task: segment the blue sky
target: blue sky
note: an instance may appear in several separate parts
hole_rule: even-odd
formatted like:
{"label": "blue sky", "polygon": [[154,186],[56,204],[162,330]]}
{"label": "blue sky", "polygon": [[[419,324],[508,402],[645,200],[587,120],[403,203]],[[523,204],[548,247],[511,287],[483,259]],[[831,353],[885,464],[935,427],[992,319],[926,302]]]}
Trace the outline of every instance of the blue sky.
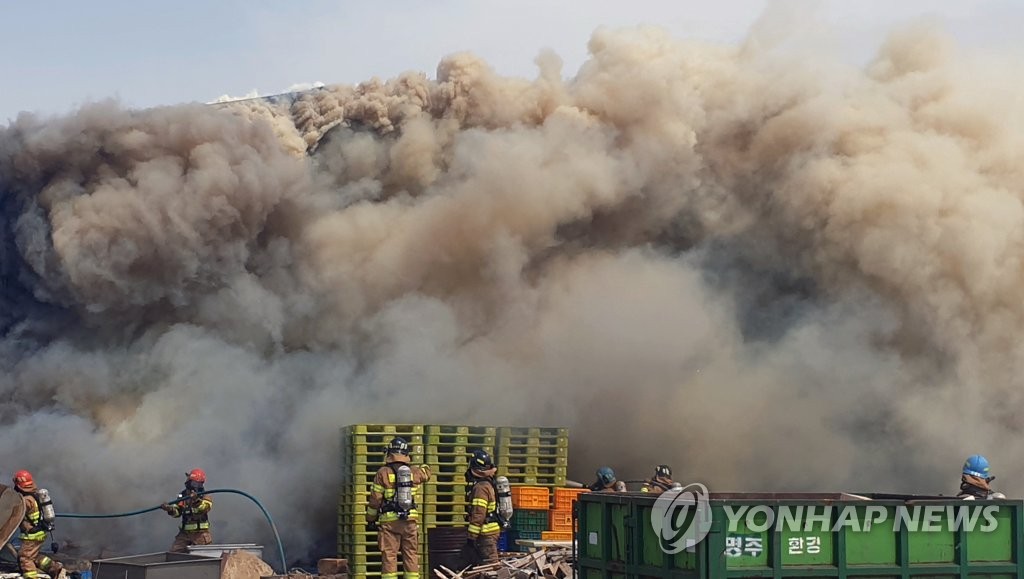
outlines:
{"label": "blue sky", "polygon": [[[47,114],[66,112],[85,101],[113,97],[132,107],[212,100],[222,95],[273,94],[299,82],[354,83],[374,77],[387,78],[406,70],[419,70],[433,76],[440,58],[465,49],[483,57],[502,74],[534,76],[533,59],[541,49],[552,48],[565,60],[564,74],[571,75],[585,59],[587,39],[596,27],[658,24],[678,35],[725,42],[737,42],[770,2],[765,0],[623,0],[490,2],[483,0],[308,1],[269,3],[236,1],[116,2],[99,0],[90,2],[6,2],[4,8],[5,32],[0,38],[0,124],[26,110]],[[823,0],[800,3],[817,8],[832,27],[845,57],[859,62],[869,57],[889,29],[923,14],[938,18],[962,44],[1024,60],[1024,2],[1017,0]]]}

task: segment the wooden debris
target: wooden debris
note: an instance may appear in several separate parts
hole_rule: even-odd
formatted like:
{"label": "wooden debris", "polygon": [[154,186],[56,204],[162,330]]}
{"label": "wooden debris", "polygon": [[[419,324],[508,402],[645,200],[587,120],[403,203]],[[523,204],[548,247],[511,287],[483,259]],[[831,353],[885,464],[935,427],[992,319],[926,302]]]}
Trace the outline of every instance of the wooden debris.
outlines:
{"label": "wooden debris", "polygon": [[347,559],[337,559],[329,558],[327,559],[320,559],[318,562],[318,573],[322,576],[327,576],[341,574],[348,574],[349,568]]}
{"label": "wooden debris", "polygon": [[572,554],[568,548],[546,548],[530,553],[504,555],[497,563],[473,566],[456,571],[443,566],[434,570],[434,578],[440,579],[574,579]]}

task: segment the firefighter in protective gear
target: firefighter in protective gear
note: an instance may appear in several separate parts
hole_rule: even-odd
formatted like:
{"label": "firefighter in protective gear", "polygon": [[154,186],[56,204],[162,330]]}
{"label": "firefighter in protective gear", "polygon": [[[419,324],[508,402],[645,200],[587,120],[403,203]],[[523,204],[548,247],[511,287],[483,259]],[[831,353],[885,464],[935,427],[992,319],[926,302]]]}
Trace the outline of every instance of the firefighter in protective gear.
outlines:
{"label": "firefighter in protective gear", "polygon": [[626,492],[626,488],[625,484],[617,479],[613,470],[609,467],[601,467],[596,471],[597,480],[590,485],[589,489],[594,492]]}
{"label": "firefighter in protective gear", "polygon": [[50,529],[43,519],[36,493],[38,489],[30,472],[25,470],[16,472],[13,478],[15,489],[22,495],[25,507],[25,516],[20,526],[20,534],[21,546],[18,552],[18,562],[23,578],[38,578],[41,571],[52,577],[57,577],[61,572],[63,568],[62,564],[41,553],[47,534]]}
{"label": "firefighter in protective gear", "polygon": [[976,500],[1003,499],[1006,495],[991,490],[990,483],[996,478],[990,475],[990,468],[988,460],[983,455],[971,455],[965,462],[962,469],[960,492],[956,497],[965,500]]}
{"label": "firefighter in protective gear", "polygon": [[179,495],[177,501],[171,504],[164,504],[160,507],[172,517],[181,518],[180,529],[171,546],[170,552],[181,553],[186,553],[190,545],[207,545],[212,544],[212,534],[210,528],[209,513],[212,508],[212,499],[207,495],[203,495],[206,478],[205,472],[200,469],[194,469],[186,475],[185,488]]}
{"label": "firefighter in protective gear", "polygon": [[468,516],[467,543],[462,556],[469,564],[486,564],[498,562],[497,542],[503,523],[498,514],[497,503],[497,489],[495,480],[496,468],[491,457],[486,451],[476,450],[472,458],[465,478],[472,481],[472,486],[468,493]]}
{"label": "firefighter in protective gear", "polygon": [[[370,530],[378,530],[378,546],[382,555],[381,579],[397,579],[397,557],[401,551],[405,579],[419,579],[419,557],[418,514],[415,499],[420,485],[428,481],[431,475],[429,465],[412,467],[408,443],[399,436],[391,440],[385,451],[385,465],[376,472],[367,506],[367,518]],[[404,466],[411,472],[411,508],[403,509],[396,499],[400,472]]]}
{"label": "firefighter in protective gear", "polygon": [[671,468],[667,465],[657,465],[654,477],[644,482],[640,492],[648,493],[660,494],[670,489],[673,484]]}

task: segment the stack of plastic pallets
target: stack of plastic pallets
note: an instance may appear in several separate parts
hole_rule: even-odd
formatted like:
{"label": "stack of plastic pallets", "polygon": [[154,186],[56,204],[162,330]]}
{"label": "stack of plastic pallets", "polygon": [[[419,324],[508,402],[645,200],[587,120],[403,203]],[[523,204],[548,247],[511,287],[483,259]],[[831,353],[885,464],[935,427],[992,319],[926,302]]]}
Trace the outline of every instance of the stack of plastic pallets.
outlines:
{"label": "stack of plastic pallets", "polygon": [[550,524],[551,491],[564,485],[567,476],[569,432],[566,428],[520,427],[502,427],[497,430],[498,437],[496,459],[499,474],[506,476],[512,485],[516,485],[529,489],[543,489],[544,495],[543,505],[526,497],[538,497],[539,490],[514,490],[514,503],[521,502],[524,506],[516,507],[508,540],[508,550],[516,550],[515,539],[542,539]]}
{"label": "stack of plastic pallets", "polygon": [[[428,464],[432,471],[431,480],[421,487],[417,497],[420,519],[421,575],[428,569],[427,538],[429,529],[447,526],[466,526],[467,503],[465,473],[474,450],[481,449],[490,452],[498,468],[498,474],[506,476],[512,484],[518,506],[510,529],[502,533],[499,545],[503,550],[516,550],[515,538],[541,539],[545,532],[564,533],[566,521],[559,506],[557,494],[566,480],[568,461],[568,429],[562,428],[429,425],[361,424],[342,428],[342,483],[339,501],[338,556],[349,559],[353,576],[379,577],[381,563],[376,533],[366,530],[366,504],[374,475],[383,464],[384,449],[392,437],[401,436],[410,443],[413,465]],[[525,486],[542,490],[531,495],[532,502],[523,502],[529,494],[514,489]],[[538,492],[545,493],[544,501],[538,502]],[[571,533],[571,509],[568,524]]]}
{"label": "stack of plastic pallets", "polygon": [[466,526],[467,501],[466,496],[468,489],[465,476],[472,453],[480,448],[493,455],[496,441],[496,427],[449,425],[426,425],[425,432],[424,460],[432,469],[431,481],[424,485],[424,513],[421,526],[422,534],[426,535],[426,529],[445,526]]}
{"label": "stack of plastic pallets", "polygon": [[500,427],[498,431],[496,458],[499,474],[506,476],[512,485],[528,485],[552,489],[563,486],[566,480],[568,461],[568,428],[512,427]]}
{"label": "stack of plastic pallets", "polygon": [[[393,437],[399,436],[409,442],[414,466],[423,462],[424,425],[395,425],[365,424],[348,426],[342,429],[341,452],[342,485],[339,500],[338,555],[348,559],[351,575],[357,577],[379,577],[381,573],[381,558],[377,543],[377,532],[367,530],[366,505],[373,480],[378,469],[383,465],[384,449]],[[427,563],[426,533],[420,532],[420,543],[421,575]],[[423,492],[422,487],[417,497],[422,518]],[[399,561],[399,573],[403,567]]]}

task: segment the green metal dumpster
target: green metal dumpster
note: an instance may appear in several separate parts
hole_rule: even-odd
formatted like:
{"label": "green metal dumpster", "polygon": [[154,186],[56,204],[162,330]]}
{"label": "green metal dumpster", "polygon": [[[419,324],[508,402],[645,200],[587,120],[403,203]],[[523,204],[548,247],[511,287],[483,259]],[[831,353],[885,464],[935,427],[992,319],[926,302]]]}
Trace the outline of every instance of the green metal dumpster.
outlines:
{"label": "green metal dumpster", "polygon": [[706,496],[711,521],[703,520],[706,533],[698,543],[675,548],[651,525],[652,513],[660,517],[666,509],[655,510],[655,497],[644,494],[586,493],[579,497],[575,512],[578,531],[574,537],[579,579],[685,578],[692,579],[723,579],[740,577],[871,579],[977,578],[1024,579],[1024,525],[1024,502],[1016,500],[964,501],[946,497],[867,494],[711,493]]}

